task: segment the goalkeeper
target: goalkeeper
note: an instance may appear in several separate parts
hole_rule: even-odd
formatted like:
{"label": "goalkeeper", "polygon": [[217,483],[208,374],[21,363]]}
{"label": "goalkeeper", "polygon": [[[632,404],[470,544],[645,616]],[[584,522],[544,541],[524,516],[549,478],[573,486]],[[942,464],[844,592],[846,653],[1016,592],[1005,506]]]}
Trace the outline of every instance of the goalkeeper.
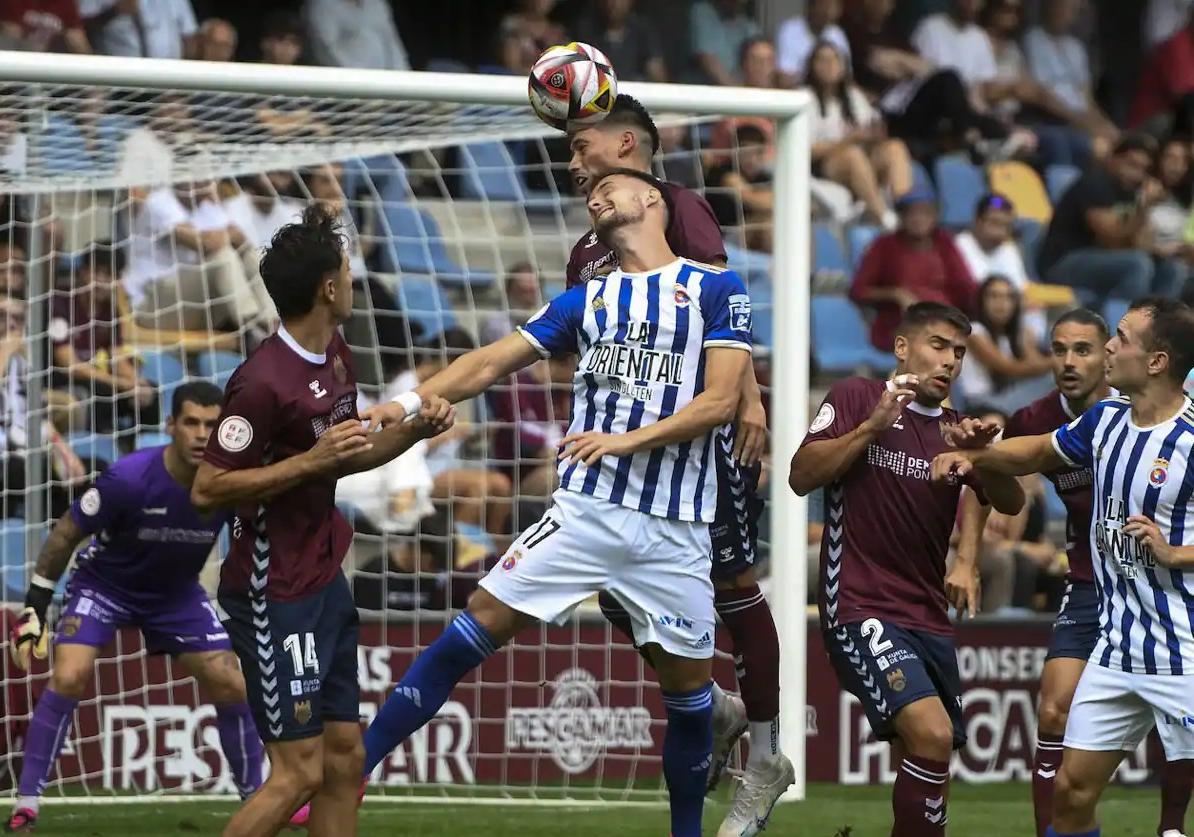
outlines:
{"label": "goalkeeper", "polygon": [[165,446],[142,449],[117,461],[57,521],[38,558],[21,617],[12,632],[12,654],[17,667],[28,671],[31,657],[46,658],[48,639],[46,613],[57,583],[77,546],[89,535],[92,541],[80,552],[68,588],[67,602],[58,621],[50,685],[37,702],[28,730],[16,806],[5,828],[8,833],[32,832],[38,819],[39,799],[67,735],[75,708],[90,683],[97,657],[122,625],[139,627],[150,652],[171,653],[196,678],[205,697],[215,705],[220,742],[242,799],[261,785],[263,749],[247,703],[245,683],[229,638],[197,579],[229,514],[203,518],[190,502],[190,490],[208,440],[218,420],[223,392],[212,384],[196,380],[175,389],[166,429],[172,440]]}

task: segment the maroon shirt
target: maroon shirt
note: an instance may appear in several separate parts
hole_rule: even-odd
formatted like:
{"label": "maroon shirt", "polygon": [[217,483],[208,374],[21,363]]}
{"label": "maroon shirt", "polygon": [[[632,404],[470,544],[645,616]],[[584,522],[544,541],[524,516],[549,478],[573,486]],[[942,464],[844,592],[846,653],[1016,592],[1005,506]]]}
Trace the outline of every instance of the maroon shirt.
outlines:
{"label": "maroon shirt", "polygon": [[[236,371],[227,385],[220,422],[206,449],[205,460],[222,469],[247,469],[274,463],[311,449],[319,436],[338,422],[357,419],[357,392],[349,348],[338,333],[322,356],[303,356],[278,333],[266,339]],[[307,481],[261,505],[250,503],[237,507],[232,526],[232,546],[221,572],[221,592],[262,593],[272,601],[294,600],[316,592],[335,579],[352,538],[352,528],[335,507],[336,478],[328,476]],[[262,574],[268,579],[263,590],[259,583]]]}
{"label": "maroon shirt", "polygon": [[[931,482],[930,467],[934,457],[948,449],[941,426],[959,421],[959,414],[951,409],[929,410],[918,405],[907,405],[894,426],[882,433],[839,479],[825,487],[825,524],[821,554],[821,584],[818,598],[824,627],[853,623],[874,617],[910,630],[947,635],[953,634],[944,591],[945,564],[962,486]],[[827,395],[801,446],[836,438],[851,432],[870,416],[887,383],[882,381],[854,377],[838,382]]]}
{"label": "maroon shirt", "polygon": [[48,332],[54,349],[67,344],[72,347],[78,360],[105,366],[110,362],[114,347],[119,344],[119,322],[110,297],[104,300],[94,298],[90,292],[76,293],[57,291],[52,295]]}
{"label": "maroon shirt", "polygon": [[[695,192],[677,184],[664,182],[665,200],[669,205],[669,223],[665,236],[672,252],[681,257],[704,263],[725,263],[726,255],[719,224],[708,202]],[[585,233],[573,247],[566,270],[567,287],[572,287],[584,283],[618,265],[613,252],[590,231]]]}
{"label": "maroon shirt", "polygon": [[[1093,512],[1093,472],[1089,467],[1075,468],[1064,467],[1058,470],[1044,474],[1054,485],[1067,510],[1066,530],[1069,573],[1073,579],[1093,582],[1094,578],[1089,534]],[[1004,431],[1005,438],[1051,433],[1078,417],[1070,413],[1060,392],[1054,390],[1049,394],[1017,411],[1010,419]]]}

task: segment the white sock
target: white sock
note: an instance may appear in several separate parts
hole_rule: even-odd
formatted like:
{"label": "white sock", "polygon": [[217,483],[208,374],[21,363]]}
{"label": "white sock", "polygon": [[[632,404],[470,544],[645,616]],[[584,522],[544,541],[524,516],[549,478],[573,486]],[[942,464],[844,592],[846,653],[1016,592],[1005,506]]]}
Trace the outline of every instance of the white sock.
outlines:
{"label": "white sock", "polygon": [[758,768],[774,762],[781,753],[779,738],[779,721],[777,717],[769,721],[749,723],[750,745],[746,768]]}
{"label": "white sock", "polygon": [[40,801],[40,797],[30,796],[19,796],[16,801],[15,809],[29,809],[36,815],[39,811]]}

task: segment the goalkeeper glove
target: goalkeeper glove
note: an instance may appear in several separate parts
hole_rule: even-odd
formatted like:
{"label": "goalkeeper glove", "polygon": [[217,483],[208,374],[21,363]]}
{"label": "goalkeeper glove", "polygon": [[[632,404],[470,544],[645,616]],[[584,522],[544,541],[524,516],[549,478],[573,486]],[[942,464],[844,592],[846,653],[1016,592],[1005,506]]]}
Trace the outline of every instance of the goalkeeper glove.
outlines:
{"label": "goalkeeper glove", "polygon": [[44,660],[48,654],[48,629],[46,623],[46,616],[54,593],[54,582],[35,574],[25,598],[25,606],[18,620],[11,630],[11,654],[14,664],[23,671],[29,670],[32,656]]}

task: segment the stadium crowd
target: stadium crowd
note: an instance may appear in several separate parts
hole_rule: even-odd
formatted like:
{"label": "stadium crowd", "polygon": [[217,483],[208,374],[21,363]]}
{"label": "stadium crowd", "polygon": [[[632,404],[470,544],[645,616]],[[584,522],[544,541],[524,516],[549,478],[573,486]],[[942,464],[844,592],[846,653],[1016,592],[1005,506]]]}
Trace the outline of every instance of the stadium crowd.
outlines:
{"label": "stadium crowd", "polygon": [[[999,421],[1051,388],[1047,325],[1061,311],[1082,303],[1116,320],[1130,299],[1147,294],[1194,298],[1194,171],[1194,1],[1128,3],[1085,0],[808,0],[804,3],[688,2],[516,0],[499,4],[486,53],[430,55],[401,29],[414,13],[381,0],[306,0],[300,10],[279,6],[251,23],[230,3],[177,0],[9,0],[0,6],[0,48],[202,60],[524,74],[546,45],[577,39],[604,49],[622,79],[806,89],[812,93],[814,360],[820,384],[864,368],[880,376],[900,313],[918,300],[948,302],[968,311],[976,324],[953,403]],[[497,264],[498,277],[444,260],[412,272],[393,233],[418,199],[491,200],[468,176],[467,152],[450,147],[379,163],[359,160],[112,194],[116,220],[109,235],[83,239],[52,217],[35,217],[21,196],[0,197],[0,357],[4,519],[24,515],[26,449],[26,292],[31,233],[53,266],[47,441],[55,511],[116,453],[154,441],[167,391],[189,368],[221,381],[277,320],[257,270],[256,250],[311,200],[333,207],[349,228],[358,311],[346,330],[361,356],[372,399],[409,389],[458,354],[502,336],[559,288],[562,265],[523,258]],[[342,481],[339,494],[368,546],[357,559],[361,606],[407,608],[460,600],[451,569],[483,568],[542,507],[553,486],[553,452],[566,417],[569,368],[543,362],[464,411],[458,430],[420,445],[382,470]],[[0,180],[43,166],[107,164],[137,152],[183,154],[188,141],[229,131],[277,139],[328,136],[336,127],[304,102],[259,100],[238,119],[209,120],[211,99],[164,95],[139,103],[144,121],[115,131],[111,119],[127,103],[75,90],[45,104],[48,141],[12,117],[17,86],[0,89]],[[663,126],[659,173],[705,193],[737,258],[764,265],[771,247],[773,125],[764,119]],[[987,611],[1055,609],[1065,569],[1057,499],[1042,480],[1024,480],[1032,503],[1014,519],[991,515],[983,558]],[[571,196],[565,140],[506,144],[521,195]],[[756,302],[766,299],[772,279],[763,268],[748,276]],[[429,273],[430,303],[411,304],[417,278]],[[760,315],[758,341],[770,343],[771,319]],[[1140,43],[1116,45],[1130,24]],[[755,361],[761,382],[767,379],[766,352]],[[810,556],[821,537],[812,525]]]}

